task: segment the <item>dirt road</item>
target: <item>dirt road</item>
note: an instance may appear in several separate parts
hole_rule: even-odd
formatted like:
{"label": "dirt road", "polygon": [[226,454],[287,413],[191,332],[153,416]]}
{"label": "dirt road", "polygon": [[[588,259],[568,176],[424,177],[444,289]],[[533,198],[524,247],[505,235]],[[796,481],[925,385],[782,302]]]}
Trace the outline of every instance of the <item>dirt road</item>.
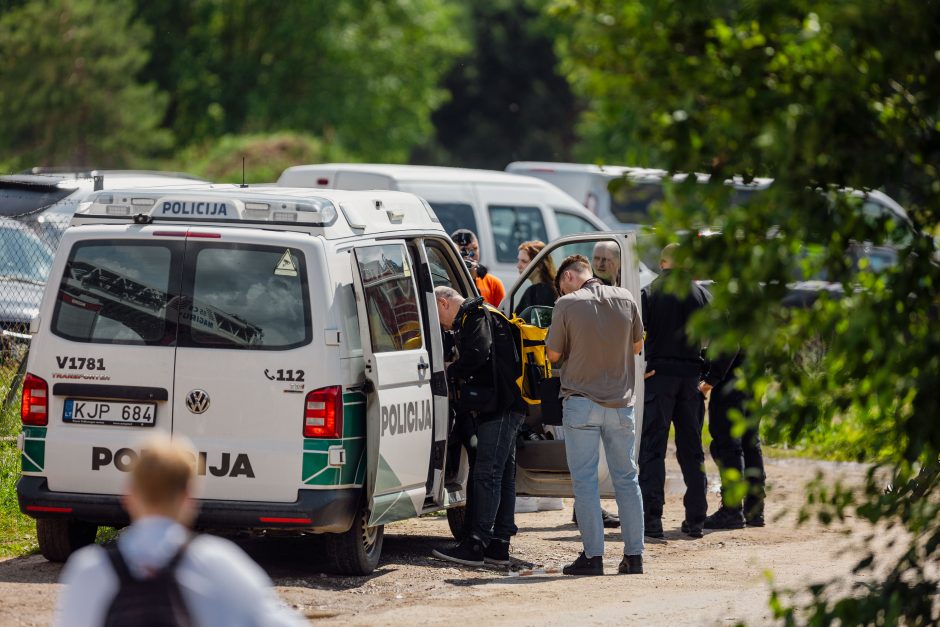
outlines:
{"label": "dirt road", "polygon": [[[692,540],[677,530],[682,518],[681,483],[671,465],[665,522],[667,541],[647,544],[644,576],[614,576],[622,549],[618,530],[609,530],[604,570],[610,575],[600,578],[567,578],[557,575],[534,577],[510,577],[500,569],[459,569],[428,557],[432,549],[450,538],[445,518],[432,516],[388,526],[383,561],[372,577],[342,578],[320,573],[317,543],[308,538],[265,538],[239,542],[271,574],[283,598],[318,625],[404,625],[425,624],[498,625],[587,625],[635,623],[647,625],[724,625],[742,620],[757,626],[772,621],[767,604],[768,585],[765,573],[771,572],[778,587],[800,587],[815,581],[837,578],[849,579],[864,531],[851,519],[843,529],[825,528],[812,522],[797,528],[794,517],[803,501],[803,485],[819,472],[857,482],[865,470],[858,466],[796,460],[769,460],[768,527],[707,533],[703,539]],[[48,624],[52,615],[60,566],[45,562],[39,555],[0,561],[0,625]],[[571,502],[566,500],[566,510],[517,515],[520,532],[513,544],[514,558],[548,566],[567,564],[580,550],[578,531],[571,521]],[[719,497],[711,494],[709,503],[716,504]]]}

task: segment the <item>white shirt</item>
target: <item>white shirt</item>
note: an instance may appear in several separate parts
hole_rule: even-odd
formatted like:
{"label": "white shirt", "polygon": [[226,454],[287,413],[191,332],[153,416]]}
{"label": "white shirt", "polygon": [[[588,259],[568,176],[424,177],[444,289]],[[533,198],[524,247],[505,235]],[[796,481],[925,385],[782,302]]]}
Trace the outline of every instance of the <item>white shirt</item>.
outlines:
{"label": "white shirt", "polygon": [[[280,602],[266,573],[233,542],[210,535],[199,535],[192,540],[176,569],[177,581],[194,625],[225,625],[230,627],[307,625],[304,621]],[[58,599],[54,624],[60,626],[78,626],[101,625],[119,587],[119,580],[103,547],[92,545],[75,552],[67,562],[60,579],[64,586]],[[148,517],[136,521],[118,538],[118,547],[131,573],[136,576],[162,568],[175,554],[190,531],[171,519],[160,517]]]}

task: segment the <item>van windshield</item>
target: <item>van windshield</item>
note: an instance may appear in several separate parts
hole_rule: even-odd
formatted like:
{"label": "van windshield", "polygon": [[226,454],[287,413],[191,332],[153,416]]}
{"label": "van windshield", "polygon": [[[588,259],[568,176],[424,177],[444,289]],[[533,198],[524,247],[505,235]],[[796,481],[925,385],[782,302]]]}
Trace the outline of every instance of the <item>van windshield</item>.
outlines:
{"label": "van windshield", "polygon": [[651,204],[661,201],[663,197],[662,185],[656,181],[655,183],[634,183],[621,186],[610,194],[610,209],[612,214],[618,222],[626,224],[647,224],[651,222],[649,213]]}

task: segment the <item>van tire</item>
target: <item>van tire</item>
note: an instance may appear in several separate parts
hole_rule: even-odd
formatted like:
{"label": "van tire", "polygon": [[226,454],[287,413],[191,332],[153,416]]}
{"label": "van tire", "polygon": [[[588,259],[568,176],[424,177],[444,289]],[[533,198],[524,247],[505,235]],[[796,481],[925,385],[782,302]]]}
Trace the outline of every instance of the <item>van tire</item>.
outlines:
{"label": "van tire", "polygon": [[72,553],[83,547],[94,543],[97,533],[97,526],[87,522],[64,519],[41,518],[36,520],[37,535],[40,552],[50,562],[65,562]]}
{"label": "van tire", "polygon": [[459,541],[463,539],[465,534],[467,521],[466,520],[466,506],[461,506],[457,507],[452,507],[446,510],[448,524],[451,532],[454,538]]}
{"label": "van tire", "polygon": [[368,522],[371,513],[367,506],[361,506],[351,528],[344,533],[332,534],[325,534],[324,538],[326,554],[332,570],[337,574],[361,576],[371,574],[378,565],[381,555],[384,539],[384,525],[369,527]]}

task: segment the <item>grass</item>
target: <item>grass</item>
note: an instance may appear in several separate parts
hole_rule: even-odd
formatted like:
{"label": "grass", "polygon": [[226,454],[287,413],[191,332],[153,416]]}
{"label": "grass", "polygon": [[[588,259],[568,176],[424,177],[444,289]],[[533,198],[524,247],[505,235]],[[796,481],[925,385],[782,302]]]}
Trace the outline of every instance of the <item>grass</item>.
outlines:
{"label": "grass", "polygon": [[35,552],[38,548],[35,529],[35,521],[19,511],[15,486],[20,473],[20,455],[15,442],[5,441],[0,443],[0,557],[12,557]]}

